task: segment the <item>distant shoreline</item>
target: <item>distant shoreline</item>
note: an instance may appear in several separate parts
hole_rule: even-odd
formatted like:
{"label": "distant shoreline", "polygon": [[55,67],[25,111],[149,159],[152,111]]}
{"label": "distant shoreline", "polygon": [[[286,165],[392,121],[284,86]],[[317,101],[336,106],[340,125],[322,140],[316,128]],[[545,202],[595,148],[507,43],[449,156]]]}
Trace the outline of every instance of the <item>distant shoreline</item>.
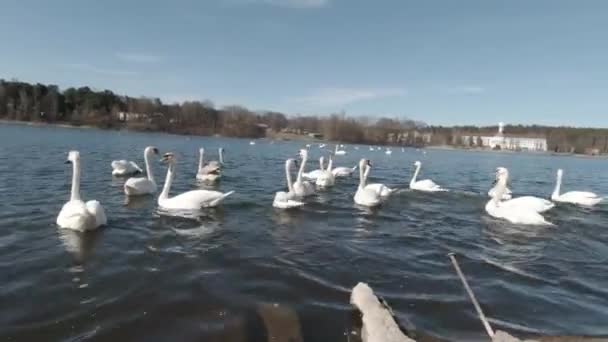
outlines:
{"label": "distant shoreline", "polygon": [[[198,135],[149,130],[141,130],[131,129],[127,127],[101,127],[89,125],[78,125],[67,123],[55,123],[36,121],[25,121],[0,119],[0,124],[42,127],[56,127],[74,129],[90,129],[109,130],[133,132],[142,132],[161,133],[186,136],[198,136]],[[600,155],[591,155],[571,153],[558,153],[547,151],[543,152],[525,151],[496,150],[477,148],[465,148],[447,145],[427,145],[429,146],[417,147],[432,150],[453,151],[476,152],[506,153],[511,154],[520,154],[554,156],[568,156],[587,159],[608,159],[608,156]],[[302,135],[287,133],[275,133],[268,136],[259,138],[253,138],[233,137],[243,139],[265,139],[285,141],[302,141],[312,143],[337,143],[341,144],[342,142],[314,138],[306,135]],[[345,143],[352,145],[386,146],[393,147],[400,147],[417,148],[413,146],[390,145],[386,144],[382,145],[363,143]],[[230,137],[216,134],[209,137],[219,137],[230,138]]]}

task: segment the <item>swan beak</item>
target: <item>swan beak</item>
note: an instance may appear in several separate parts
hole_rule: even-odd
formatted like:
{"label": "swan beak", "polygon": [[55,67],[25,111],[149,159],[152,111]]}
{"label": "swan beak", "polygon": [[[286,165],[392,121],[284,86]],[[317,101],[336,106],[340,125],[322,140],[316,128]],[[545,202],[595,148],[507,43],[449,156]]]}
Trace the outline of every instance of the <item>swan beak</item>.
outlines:
{"label": "swan beak", "polygon": [[153,151],[153,153],[158,155],[159,154],[159,150],[156,148],[154,148]]}
{"label": "swan beak", "polygon": [[67,160],[63,163],[66,164],[71,164],[71,161],[69,160]]}

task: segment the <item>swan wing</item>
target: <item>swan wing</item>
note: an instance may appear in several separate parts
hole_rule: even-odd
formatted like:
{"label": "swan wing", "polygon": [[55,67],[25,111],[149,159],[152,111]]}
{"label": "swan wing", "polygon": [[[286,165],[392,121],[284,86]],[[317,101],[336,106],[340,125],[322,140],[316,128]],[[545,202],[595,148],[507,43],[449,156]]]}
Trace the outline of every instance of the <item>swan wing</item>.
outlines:
{"label": "swan wing", "polygon": [[287,209],[299,207],[304,205],[305,203],[300,201],[294,200],[292,194],[284,192],[277,192],[274,199],[273,203],[273,207],[283,209]]}
{"label": "swan wing", "polygon": [[96,227],[96,223],[95,218],[89,212],[86,205],[82,201],[78,200],[79,201],[70,201],[64,204],[56,220],[57,225],[63,228],[83,231],[93,229]]}
{"label": "swan wing", "polygon": [[509,206],[504,206],[502,202],[497,205],[494,200],[490,200],[486,206],[486,212],[493,217],[503,219],[514,224],[535,225],[552,225],[552,223],[546,221],[544,217],[538,212],[525,207]]}
{"label": "swan wing", "polygon": [[217,205],[234,192],[232,191],[225,194],[217,191],[205,190],[192,190],[162,201],[161,205],[170,209],[175,209],[196,210],[205,207],[212,207]]}
{"label": "swan wing", "polygon": [[302,176],[304,178],[308,180],[316,180],[323,172],[323,170],[318,169],[307,173],[303,173]]}
{"label": "swan wing", "polygon": [[379,192],[373,188],[369,188],[365,187],[366,188],[358,188],[354,198],[355,203],[361,205],[371,207],[378,206],[381,202],[381,197]]}
{"label": "swan wing", "polygon": [[111,162],[111,165],[114,170],[115,169],[125,170],[127,168],[128,162],[127,160],[115,160]]}
{"label": "swan wing", "polygon": [[138,172],[143,173],[143,172],[142,168],[138,166],[135,162],[131,161],[129,163],[129,169],[133,172]]}
{"label": "swan wing", "polygon": [[551,209],[556,205],[548,200],[532,196],[523,196],[501,202],[500,206],[508,208],[512,208],[512,210],[516,210],[520,209],[527,210],[531,210],[540,213]]}
{"label": "swan wing", "polygon": [[89,213],[95,218],[97,228],[98,227],[107,224],[107,219],[104,208],[103,207],[100,203],[100,202],[95,200],[91,200],[91,201],[86,202],[86,207]]}
{"label": "swan wing", "polygon": [[140,177],[136,178],[132,177],[134,178],[130,178],[125,182],[124,187],[125,194],[130,195],[137,195],[152,194],[156,192],[157,188],[156,183],[144,177]]}
{"label": "swan wing", "polygon": [[579,191],[570,191],[572,192],[568,192],[561,195],[560,198],[568,200],[587,199],[596,199],[601,198],[596,194],[591,192]]}
{"label": "swan wing", "polygon": [[426,180],[421,180],[414,183],[411,187],[412,189],[424,191],[446,191],[448,190],[442,188],[437,184],[433,181],[429,179],[424,179]]}

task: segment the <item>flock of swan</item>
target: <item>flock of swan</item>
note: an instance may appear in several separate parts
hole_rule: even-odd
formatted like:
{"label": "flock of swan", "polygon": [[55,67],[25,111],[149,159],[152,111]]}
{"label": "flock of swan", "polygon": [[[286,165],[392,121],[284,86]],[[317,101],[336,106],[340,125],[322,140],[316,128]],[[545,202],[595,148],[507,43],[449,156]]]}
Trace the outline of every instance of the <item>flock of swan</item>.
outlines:
{"label": "flock of swan", "polygon": [[[299,160],[289,158],[285,162],[285,170],[287,191],[276,192],[272,206],[281,209],[289,209],[304,206],[306,197],[336,185],[336,178],[351,176],[358,168],[359,174],[359,183],[353,198],[357,205],[368,207],[376,207],[387,201],[396,190],[381,183],[367,183],[372,167],[371,161],[362,158],[355,167],[333,167],[334,155],[343,155],[347,152],[336,147],[329,155],[329,161],[326,167],[324,156],[319,159],[319,169],[305,173],[308,159],[308,149],[299,150]],[[561,188],[563,173],[561,169],[557,171],[556,185],[550,200],[532,196],[514,197],[507,185],[509,178],[509,171],[503,167],[497,167],[494,187],[487,192],[490,198],[484,209],[490,216],[516,224],[535,225],[552,225],[541,214],[554,208],[556,203],[566,203],[583,206],[594,206],[604,199],[592,192],[576,191],[561,193]],[[85,202],[80,197],[80,153],[76,151],[69,151],[67,162],[72,164],[73,169],[70,200],[62,207],[56,222],[59,227],[81,231],[92,230],[108,223],[103,206],[96,200]],[[172,153],[165,153],[160,161],[167,166],[167,173],[164,185],[158,198],[158,208],[168,213],[195,210],[219,205],[235,191],[223,192],[198,189],[185,192],[171,197],[169,193],[176,173],[176,156]],[[157,148],[150,146],[145,148],[144,153],[146,177],[129,177],[124,184],[124,193],[128,196],[147,196],[157,194],[157,186],[151,165],[151,159],[160,154]],[[199,149],[199,161],[196,179],[205,182],[217,182],[221,177],[224,165],[223,148],[218,149],[219,160],[204,161],[204,148]],[[444,192],[449,191],[429,179],[418,180],[422,164],[416,160],[415,170],[409,185],[410,190],[426,192]],[[113,176],[133,176],[144,171],[135,163],[124,159],[111,162]],[[292,180],[292,169],[300,163],[295,181]]]}

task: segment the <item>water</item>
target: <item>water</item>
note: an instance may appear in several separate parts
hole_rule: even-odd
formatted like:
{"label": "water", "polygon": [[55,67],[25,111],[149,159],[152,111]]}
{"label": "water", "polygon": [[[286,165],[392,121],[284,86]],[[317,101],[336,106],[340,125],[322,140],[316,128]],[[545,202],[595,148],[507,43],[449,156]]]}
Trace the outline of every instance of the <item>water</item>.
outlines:
{"label": "water", "polygon": [[[484,332],[445,254],[455,251],[480,302],[497,327],[521,334],[608,335],[608,206],[584,209],[560,205],[546,215],[555,227],[521,227],[497,221],[484,214],[485,193],[491,184],[495,167],[504,166],[511,170],[513,193],[550,196],[557,167],[565,168],[564,190],[589,190],[608,195],[608,164],[605,160],[525,154],[477,153],[428,150],[426,154],[412,149],[394,149],[392,156],[362,148],[337,158],[337,166],[352,166],[364,155],[373,161],[372,180],[404,189],[378,210],[365,210],[352,205],[357,178],[340,179],[335,187],[312,198],[303,209],[287,213],[270,207],[275,192],[284,189],[284,159],[295,156],[302,143],[259,141],[254,147],[244,140],[109,131],[0,125],[0,328],[0,340],[5,341],[168,341],[267,341],[272,334],[277,342],[298,334],[296,341],[340,341],[355,340],[349,297],[351,288],[359,281],[367,282],[389,302],[401,320],[408,320],[420,331],[451,340],[484,340]],[[154,197],[125,204],[121,179],[111,178],[110,160],[126,158],[143,164],[143,148],[149,144],[177,154],[178,164],[173,193],[194,189],[198,147],[204,146],[212,157],[217,147],[225,147],[227,166],[219,190],[237,190],[220,208],[205,210],[196,220],[159,215]],[[69,149],[81,150],[83,198],[100,200],[109,216],[108,227],[85,235],[58,229],[54,222],[63,203],[69,198],[70,166],[64,164]],[[422,175],[455,191],[439,194],[420,194],[405,190],[416,159],[423,162]],[[157,180],[162,183],[166,170],[162,165],[153,163]],[[320,151],[313,145],[310,155],[317,160]]]}

